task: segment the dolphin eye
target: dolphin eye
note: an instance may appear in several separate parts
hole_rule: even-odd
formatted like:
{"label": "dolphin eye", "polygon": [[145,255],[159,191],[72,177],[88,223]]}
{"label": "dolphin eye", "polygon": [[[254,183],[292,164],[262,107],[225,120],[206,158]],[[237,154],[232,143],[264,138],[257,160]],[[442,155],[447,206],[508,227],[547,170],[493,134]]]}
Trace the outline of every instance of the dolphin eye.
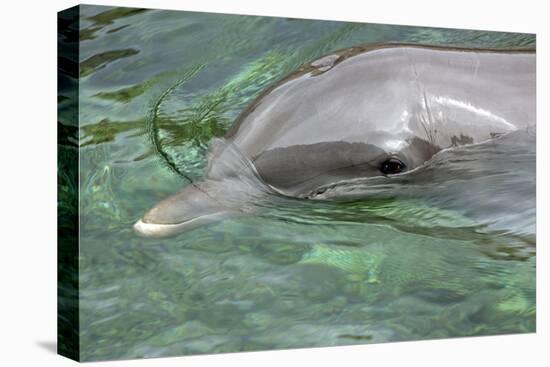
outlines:
{"label": "dolphin eye", "polygon": [[380,170],[384,175],[392,174],[396,174],[402,172],[406,167],[404,163],[398,159],[396,158],[390,158],[381,163]]}

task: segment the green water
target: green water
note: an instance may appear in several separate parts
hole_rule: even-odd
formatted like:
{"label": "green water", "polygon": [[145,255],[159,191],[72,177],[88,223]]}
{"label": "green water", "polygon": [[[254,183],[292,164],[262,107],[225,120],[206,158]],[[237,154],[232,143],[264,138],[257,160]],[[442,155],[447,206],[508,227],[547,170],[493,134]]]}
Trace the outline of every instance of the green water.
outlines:
{"label": "green water", "polygon": [[[80,342],[82,360],[96,360],[370,343],[535,331],[535,232],[534,139],[526,138],[531,148],[515,147],[516,141],[500,147],[522,161],[521,170],[506,165],[498,175],[476,174],[477,157],[459,168],[472,173],[469,178],[420,184],[407,195],[391,195],[350,203],[318,203],[274,206],[263,213],[231,219],[168,239],[143,239],[133,234],[132,225],[150,207],[202,175],[209,140],[223,135],[237,115],[267,86],[307,61],[335,50],[363,43],[391,41],[488,47],[534,46],[535,38],[531,35],[333,22],[162,11],[132,11],[90,6],[81,7],[80,41],[80,279]],[[479,147],[467,152],[471,156],[497,160],[501,156]]]}

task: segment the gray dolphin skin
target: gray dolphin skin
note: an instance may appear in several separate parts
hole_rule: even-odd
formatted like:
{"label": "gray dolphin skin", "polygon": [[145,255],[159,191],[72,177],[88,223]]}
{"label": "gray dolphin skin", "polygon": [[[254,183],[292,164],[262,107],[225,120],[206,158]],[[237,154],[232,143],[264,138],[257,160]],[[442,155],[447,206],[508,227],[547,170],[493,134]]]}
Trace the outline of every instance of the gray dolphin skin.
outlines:
{"label": "gray dolphin skin", "polygon": [[[536,57],[534,49],[479,49],[403,44],[379,44],[355,47],[335,52],[303,66],[262,93],[237,119],[224,138],[214,144],[209,154],[209,166],[204,180],[188,186],[181,192],[162,201],[150,210],[133,227],[139,235],[154,237],[169,236],[246,210],[254,200],[254,192],[260,190],[301,199],[321,199],[327,188],[356,179],[380,176],[404,175],[423,165],[441,150],[464,145],[480,143],[517,130],[533,128],[536,123]],[[253,173],[252,177],[242,174],[246,169]]]}

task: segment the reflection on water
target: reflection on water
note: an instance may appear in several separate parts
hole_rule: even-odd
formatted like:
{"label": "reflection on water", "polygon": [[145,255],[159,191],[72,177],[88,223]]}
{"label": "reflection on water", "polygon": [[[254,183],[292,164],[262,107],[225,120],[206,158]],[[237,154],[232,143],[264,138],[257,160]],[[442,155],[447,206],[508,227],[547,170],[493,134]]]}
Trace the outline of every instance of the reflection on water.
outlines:
{"label": "reflection on water", "polygon": [[132,225],[152,205],[204,175],[206,151],[213,138],[222,136],[242,109],[266,87],[305,62],[334,50],[362,43],[390,41],[493,47],[534,46],[536,40],[531,35],[253,17],[82,6],[81,10],[80,98],[81,178],[80,317],[82,360],[93,360],[365,343],[535,331],[535,136],[524,132],[490,143],[438,154],[422,171],[390,182],[361,182],[333,188],[347,193],[346,201],[302,201],[270,196],[270,200],[259,200],[255,214],[236,217],[168,239],[142,239],[132,233]]}

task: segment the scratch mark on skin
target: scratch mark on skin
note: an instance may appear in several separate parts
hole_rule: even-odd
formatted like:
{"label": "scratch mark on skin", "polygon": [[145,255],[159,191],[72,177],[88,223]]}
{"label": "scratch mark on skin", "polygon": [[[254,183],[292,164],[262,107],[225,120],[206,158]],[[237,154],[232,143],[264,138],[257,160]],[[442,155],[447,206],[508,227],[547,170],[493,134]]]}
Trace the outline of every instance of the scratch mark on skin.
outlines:
{"label": "scratch mark on skin", "polygon": [[435,124],[429,104],[425,89],[422,92],[424,104],[427,113],[428,121],[428,134],[427,138],[430,143],[435,145],[435,135],[432,129],[435,125]]}
{"label": "scratch mark on skin", "polygon": [[473,75],[473,79],[477,79],[478,75],[479,68],[480,66],[480,62],[479,57],[480,56],[476,55],[476,62],[474,71]]}
{"label": "scratch mark on skin", "polygon": [[412,59],[408,50],[405,50],[409,65],[410,65],[414,76],[414,82],[417,88],[419,93],[422,97],[424,106],[426,111],[426,117],[421,111],[419,114],[418,119],[424,131],[429,142],[433,145],[435,145],[435,134],[433,130],[432,130],[435,126],[433,117],[429,105],[427,96],[426,89],[420,80],[420,76],[416,67]]}

